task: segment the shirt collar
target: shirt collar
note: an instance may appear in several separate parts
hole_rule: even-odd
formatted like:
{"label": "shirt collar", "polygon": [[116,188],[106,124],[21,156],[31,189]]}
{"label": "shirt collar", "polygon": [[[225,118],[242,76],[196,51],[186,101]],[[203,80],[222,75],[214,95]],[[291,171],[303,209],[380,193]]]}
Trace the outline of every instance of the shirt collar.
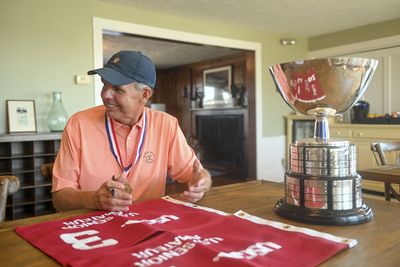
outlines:
{"label": "shirt collar", "polygon": [[[128,129],[130,130],[130,127],[127,125],[120,123],[115,120],[110,118],[113,121],[114,129],[117,130],[121,128]],[[145,110],[145,108],[144,108],[139,120],[139,121],[131,128],[136,127],[142,128],[143,126],[143,113]]]}

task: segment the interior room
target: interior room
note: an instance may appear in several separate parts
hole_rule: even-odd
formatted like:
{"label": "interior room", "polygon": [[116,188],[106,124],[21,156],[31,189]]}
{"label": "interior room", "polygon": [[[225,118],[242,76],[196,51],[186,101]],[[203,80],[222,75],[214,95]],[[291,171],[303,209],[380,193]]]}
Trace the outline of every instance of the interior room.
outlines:
{"label": "interior room", "polygon": [[[0,177],[8,177],[6,182],[1,181],[3,201],[0,211],[3,220],[13,228],[15,220],[37,218],[37,222],[45,221],[42,217],[57,214],[53,202],[53,188],[52,172],[67,122],[74,114],[103,104],[102,96],[103,84],[100,75],[87,75],[89,70],[103,68],[116,52],[123,50],[139,51],[151,59],[156,68],[156,82],[151,97],[145,105],[149,109],[164,112],[176,118],[184,138],[213,180],[210,192],[202,192],[199,203],[231,214],[239,210],[227,200],[235,198],[260,201],[268,196],[271,219],[283,217],[286,223],[300,220],[299,227],[306,223],[317,224],[326,219],[330,225],[360,224],[377,220],[377,207],[399,208],[400,170],[374,170],[385,165],[400,165],[400,34],[400,2],[396,0],[379,2],[370,0],[339,1],[251,1],[71,0],[1,0],[0,5],[1,60],[2,84],[0,91]],[[285,94],[278,68],[286,75],[297,66],[317,59],[336,58],[367,58],[372,71],[351,88],[353,95],[344,100],[344,91],[334,93],[339,78],[324,88],[326,94],[316,100],[302,99],[310,96],[295,95],[296,104]],[[355,195],[351,202],[353,213],[336,214],[333,197],[328,196],[324,207],[311,207],[303,214],[294,209],[307,203],[306,195],[296,198],[295,194],[307,194],[307,188],[294,192],[290,188],[307,186],[306,180],[324,180],[328,191],[348,177],[352,177],[351,190]],[[344,149],[350,166],[354,172],[334,176],[333,170],[323,173],[307,173],[306,164],[314,164],[307,152],[320,147],[332,158],[320,164],[332,165],[334,149]],[[187,184],[177,182],[167,174],[165,178],[165,195],[180,194],[189,188]],[[291,72],[290,87],[295,79],[311,79],[310,72],[318,72],[319,65],[307,70],[307,78]],[[337,232],[327,228],[316,228],[337,235],[348,235],[352,231]],[[271,188],[271,192],[251,191],[254,185]],[[261,208],[252,206],[255,214],[267,219]],[[395,252],[388,252],[391,259],[400,260]],[[343,263],[340,253],[339,261],[329,260],[327,264]],[[322,79],[314,83],[310,85],[324,86]],[[378,263],[394,266],[392,260]],[[312,109],[304,110],[303,106],[315,104]],[[337,103],[325,107],[328,100]],[[241,197],[241,191],[253,193]],[[219,199],[218,192],[223,192],[224,199]]]}

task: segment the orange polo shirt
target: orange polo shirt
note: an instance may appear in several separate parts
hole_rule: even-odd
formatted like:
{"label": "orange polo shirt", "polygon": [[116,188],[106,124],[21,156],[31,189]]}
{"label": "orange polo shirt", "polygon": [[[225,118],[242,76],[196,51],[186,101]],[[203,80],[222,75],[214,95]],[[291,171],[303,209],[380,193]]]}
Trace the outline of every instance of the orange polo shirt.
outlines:
{"label": "orange polo shirt", "polygon": [[[52,192],[68,187],[87,191],[96,190],[106,181],[111,179],[114,174],[117,178],[123,171],[112,153],[105,126],[105,106],[100,106],[73,114],[63,132],[60,149],[56,158],[53,170],[53,181]],[[127,179],[132,188],[133,200],[138,201],[160,197],[164,194],[167,175],[180,182],[186,182],[192,174],[193,164],[196,158],[194,151],[189,147],[176,119],[166,113],[147,108],[145,108],[147,125],[140,157],[129,173]],[[126,166],[133,162],[139,141],[141,129],[143,125],[143,115],[140,120],[131,128],[117,122],[113,121],[123,163]]]}

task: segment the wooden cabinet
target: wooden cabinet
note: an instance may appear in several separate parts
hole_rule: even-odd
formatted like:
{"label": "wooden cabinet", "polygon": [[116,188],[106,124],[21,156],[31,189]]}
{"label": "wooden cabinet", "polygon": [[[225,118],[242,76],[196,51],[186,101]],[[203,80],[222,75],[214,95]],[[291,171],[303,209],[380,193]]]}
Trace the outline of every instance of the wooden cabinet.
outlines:
{"label": "wooden cabinet", "polygon": [[[332,123],[330,127],[331,138],[342,139],[348,140],[357,147],[357,169],[360,170],[375,167],[377,164],[370,147],[372,142],[387,141],[400,141],[400,125],[392,125],[354,124],[346,124]],[[363,188],[366,189],[375,191],[384,192],[384,183],[365,180],[363,180]],[[387,155],[388,161],[394,163],[399,154],[393,153]]]}
{"label": "wooden cabinet", "polygon": [[6,220],[11,220],[40,215],[55,212],[52,204],[51,185],[52,181],[40,174],[40,164],[54,162],[57,153],[60,145],[61,133],[41,133],[39,134],[26,134],[0,135],[0,175],[14,175],[18,177],[20,181],[20,188],[18,192],[8,197],[6,211]]}

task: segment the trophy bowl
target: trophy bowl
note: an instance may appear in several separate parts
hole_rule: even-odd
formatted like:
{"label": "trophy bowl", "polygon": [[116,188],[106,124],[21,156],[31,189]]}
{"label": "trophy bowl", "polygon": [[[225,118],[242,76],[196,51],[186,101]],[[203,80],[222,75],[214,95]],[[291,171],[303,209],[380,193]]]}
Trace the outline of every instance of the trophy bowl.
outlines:
{"label": "trophy bowl", "polygon": [[277,89],[287,104],[296,112],[306,115],[312,115],[316,117],[313,138],[301,140],[297,140],[290,146],[288,166],[285,176],[285,197],[277,202],[275,210],[278,215],[286,218],[308,223],[330,225],[344,225],[364,223],[370,221],[373,216],[372,210],[362,200],[362,189],[361,178],[356,169],[356,147],[345,140],[336,140],[330,139],[328,122],[327,117],[337,114],[341,114],[350,109],[363,95],[376,69],[378,61],[373,59],[345,57],[334,57],[290,62],[274,65],[269,68]]}
{"label": "trophy bowl", "polygon": [[361,98],[365,91],[377,66],[378,61],[374,59],[343,57],[337,57],[335,58],[326,58],[298,61],[279,64],[270,67],[269,69],[276,85],[281,95],[288,105],[297,112],[306,115],[313,115],[323,108],[328,108],[330,113],[341,114],[349,109]]}

